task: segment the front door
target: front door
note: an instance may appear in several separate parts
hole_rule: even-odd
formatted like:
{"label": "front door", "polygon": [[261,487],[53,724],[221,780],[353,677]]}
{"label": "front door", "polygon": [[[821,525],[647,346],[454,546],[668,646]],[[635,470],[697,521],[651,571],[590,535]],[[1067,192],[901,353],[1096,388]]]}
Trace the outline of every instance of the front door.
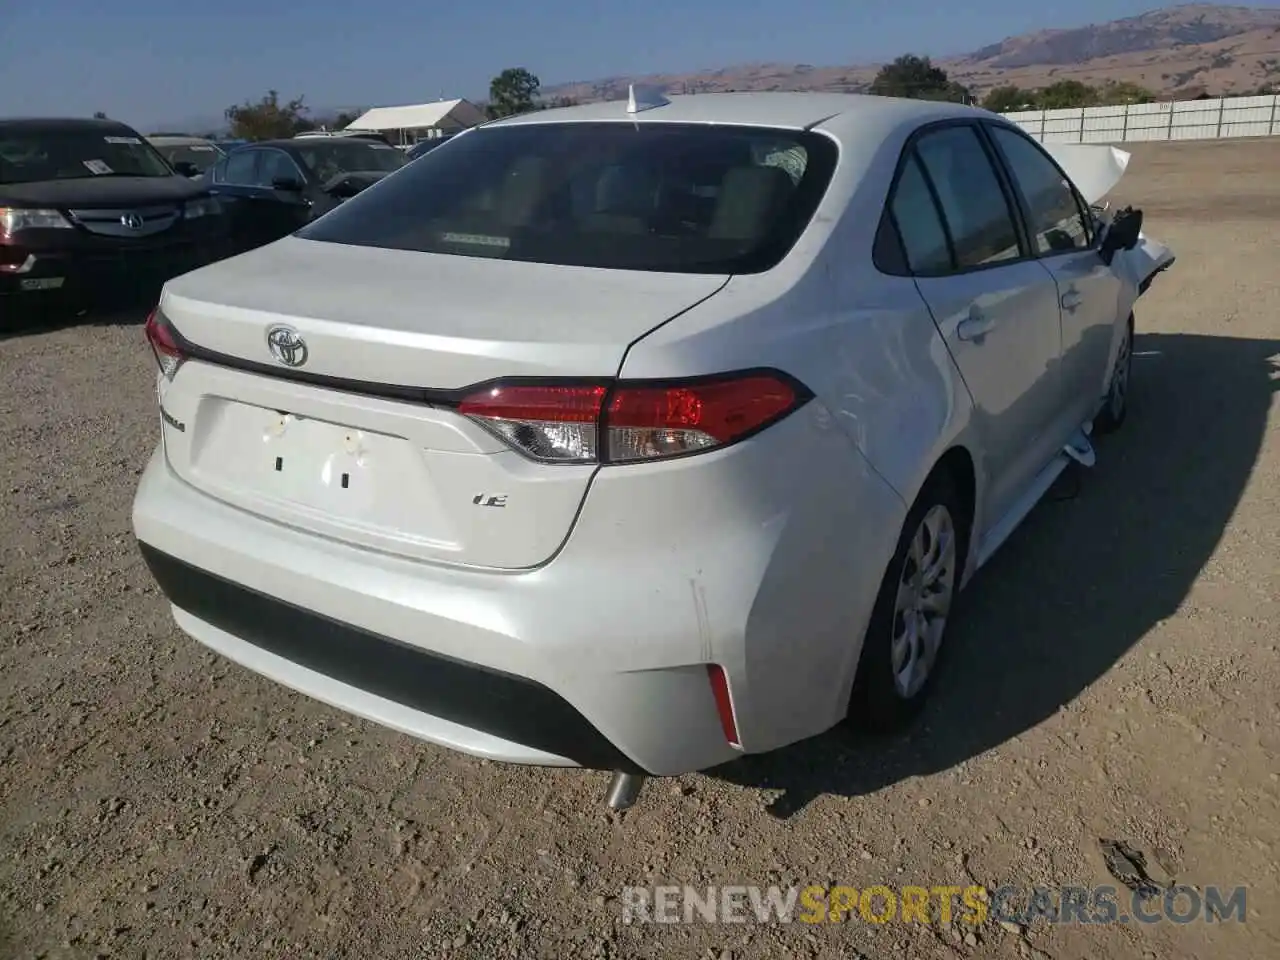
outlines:
{"label": "front door", "polygon": [[[307,180],[295,161],[283,150],[265,147],[263,159],[257,173],[257,182],[262,191],[259,207],[260,229],[264,244],[286,237],[309,221],[311,209]],[[281,188],[284,182],[295,182],[300,189]]]}
{"label": "front door", "polygon": [[1020,131],[998,124],[989,124],[988,129],[1015,186],[1034,253],[1056,281],[1062,314],[1063,378],[1068,394],[1067,412],[1072,430],[1092,417],[1108,387],[1113,349],[1123,331],[1120,314],[1123,284],[1112,268],[1103,262],[1095,244],[1088,208],[1062,171],[1039,145]]}
{"label": "front door", "polygon": [[255,183],[262,151],[254,148],[242,148],[233,151],[215,167],[211,191],[218,199],[228,219],[235,253],[239,253],[258,245],[258,222],[255,214],[256,200],[260,192]]}

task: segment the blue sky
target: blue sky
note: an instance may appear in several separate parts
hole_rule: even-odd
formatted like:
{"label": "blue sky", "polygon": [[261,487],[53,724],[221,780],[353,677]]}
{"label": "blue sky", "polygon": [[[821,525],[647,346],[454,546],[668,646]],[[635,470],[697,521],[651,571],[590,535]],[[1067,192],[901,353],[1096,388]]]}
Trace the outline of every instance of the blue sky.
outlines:
{"label": "blue sky", "polygon": [[0,115],[88,115],[97,110],[142,127],[192,118],[219,117],[226,106],[275,88],[285,97],[302,94],[315,106],[395,104],[458,96],[484,97],[489,78],[506,66],[527,66],[546,84],[626,73],[696,70],[764,60],[826,65],[878,61],[909,51],[945,57],[1035,29],[1075,26],[1114,19],[1163,6],[1140,0],[968,0],[958,4],[931,0],[787,0],[781,4],[743,0],[650,0],[646,2],[546,0],[539,3],[391,0],[360,4],[331,0],[112,0],[98,5],[82,0],[0,1]]}

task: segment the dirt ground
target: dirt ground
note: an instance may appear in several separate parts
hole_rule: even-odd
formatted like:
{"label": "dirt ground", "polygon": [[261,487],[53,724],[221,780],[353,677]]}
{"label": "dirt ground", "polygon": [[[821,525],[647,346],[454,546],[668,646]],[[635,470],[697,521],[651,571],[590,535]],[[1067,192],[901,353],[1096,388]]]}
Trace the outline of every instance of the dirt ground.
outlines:
{"label": "dirt ground", "polygon": [[[1097,467],[1054,493],[974,583],[949,642],[946,672],[922,724],[890,743],[830,736],[703,775],[649,783],[636,808],[618,817],[604,811],[604,774],[504,767],[462,757],[356,720],[282,689],[208,653],[176,630],[133,545],[128,515],[137,477],[158,436],[152,363],[137,319],[19,335],[0,342],[0,790],[0,957],[204,958],[789,957],[1275,958],[1280,955],[1280,783],[1280,371],[1280,139],[1263,142],[1139,146],[1119,198],[1145,207],[1148,231],[1174,245],[1180,259],[1140,303],[1134,410],[1122,433],[1100,442]],[[1186,885],[1248,886],[1246,923],[947,928],[851,920],[842,924],[623,924],[619,898],[627,885],[1115,885],[1098,850],[1102,837],[1127,840]]]}

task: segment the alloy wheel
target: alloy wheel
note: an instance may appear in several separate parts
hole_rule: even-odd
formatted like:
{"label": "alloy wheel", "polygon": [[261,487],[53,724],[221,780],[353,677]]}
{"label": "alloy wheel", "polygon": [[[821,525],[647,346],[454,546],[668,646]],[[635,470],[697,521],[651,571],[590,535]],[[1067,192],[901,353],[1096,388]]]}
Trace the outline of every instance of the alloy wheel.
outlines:
{"label": "alloy wheel", "polygon": [[944,504],[935,504],[923,517],[913,537],[903,564],[897,590],[892,629],[891,660],[895,689],[904,700],[914,697],[924,686],[936,661],[955,593],[957,566],[957,540],[955,524],[950,510]]}

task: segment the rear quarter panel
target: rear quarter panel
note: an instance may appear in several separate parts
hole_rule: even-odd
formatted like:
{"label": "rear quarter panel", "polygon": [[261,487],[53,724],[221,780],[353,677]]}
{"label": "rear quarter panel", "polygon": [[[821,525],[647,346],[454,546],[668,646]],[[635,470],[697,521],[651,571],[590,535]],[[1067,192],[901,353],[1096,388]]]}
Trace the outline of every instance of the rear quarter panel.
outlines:
{"label": "rear quarter panel", "polygon": [[952,445],[972,443],[971,399],[913,279],[882,275],[872,263],[872,246],[893,171],[914,122],[873,143],[836,128],[842,152],[835,177],[812,223],[783,263],[767,273],[734,277],[720,293],[648,335],[629,350],[621,370],[624,377],[667,377],[693,375],[751,367],[778,367],[803,381],[819,397],[846,436],[907,504],[913,501],[934,465]]}

